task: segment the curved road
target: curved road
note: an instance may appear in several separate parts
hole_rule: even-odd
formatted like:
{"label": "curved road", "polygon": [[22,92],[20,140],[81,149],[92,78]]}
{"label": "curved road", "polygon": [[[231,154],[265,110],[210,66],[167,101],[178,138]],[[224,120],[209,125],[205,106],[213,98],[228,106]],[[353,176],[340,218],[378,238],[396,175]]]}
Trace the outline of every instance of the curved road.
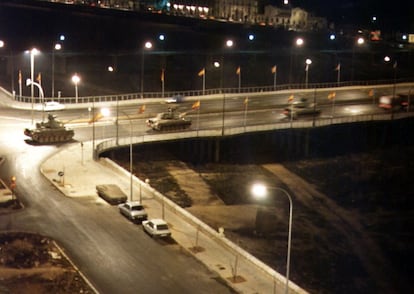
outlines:
{"label": "curved road", "polygon": [[0,168],[0,177],[7,180],[12,174],[17,176],[17,194],[24,204],[25,209],[0,215],[0,231],[8,230],[37,232],[52,237],[60,243],[74,262],[92,283],[99,293],[233,293],[216,274],[210,271],[192,257],[184,253],[176,243],[153,240],[146,235],[139,226],[133,224],[119,215],[117,208],[92,199],[73,199],[62,196],[40,173],[38,165],[50,155],[58,150],[61,146],[35,146],[25,143],[22,131],[27,122],[3,117],[0,124],[0,155],[6,159]]}

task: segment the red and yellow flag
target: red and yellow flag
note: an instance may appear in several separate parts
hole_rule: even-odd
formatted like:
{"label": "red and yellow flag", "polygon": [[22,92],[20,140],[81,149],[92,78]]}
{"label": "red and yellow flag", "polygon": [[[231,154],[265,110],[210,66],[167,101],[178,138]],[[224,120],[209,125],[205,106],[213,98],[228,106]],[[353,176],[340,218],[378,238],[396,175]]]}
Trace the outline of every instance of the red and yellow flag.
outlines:
{"label": "red and yellow flag", "polygon": [[19,70],[18,75],[18,82],[21,83],[22,83],[22,75],[21,70]]}
{"label": "red and yellow flag", "polygon": [[373,97],[374,95],[374,91],[372,88],[368,93],[369,98],[370,97]]}
{"label": "red and yellow flag", "polygon": [[142,104],[138,110],[138,114],[140,114],[144,113],[146,108],[145,104],[143,104],[143,106]]}
{"label": "red and yellow flag", "polygon": [[275,64],[271,69],[272,74],[275,74],[277,71],[277,67]]}
{"label": "red and yellow flag", "polygon": [[165,70],[163,68],[161,71],[161,77],[160,78],[161,82],[164,82],[164,77],[165,73],[164,75]]}
{"label": "red and yellow flag", "polygon": [[294,95],[293,94],[289,96],[288,101],[289,102],[293,102],[294,98]]}
{"label": "red and yellow flag", "polygon": [[197,101],[192,105],[192,109],[195,110],[199,109],[201,104],[199,99],[198,101]]}
{"label": "red and yellow flag", "polygon": [[204,76],[205,74],[205,68],[204,68],[198,72],[198,76]]}
{"label": "red and yellow flag", "polygon": [[244,101],[244,104],[247,105],[249,101],[249,99],[247,96]]}
{"label": "red and yellow flag", "polygon": [[39,72],[36,78],[36,80],[40,85],[41,83],[41,73]]}
{"label": "red and yellow flag", "polygon": [[240,65],[236,70],[236,74],[239,75],[240,75],[241,71]]}
{"label": "red and yellow flag", "polygon": [[329,100],[333,100],[336,96],[336,92],[332,92],[328,94],[328,98]]}
{"label": "red and yellow flag", "polygon": [[103,115],[99,110],[99,112],[95,114],[95,115],[89,122],[89,124],[92,123],[96,122],[102,118],[103,116]]}

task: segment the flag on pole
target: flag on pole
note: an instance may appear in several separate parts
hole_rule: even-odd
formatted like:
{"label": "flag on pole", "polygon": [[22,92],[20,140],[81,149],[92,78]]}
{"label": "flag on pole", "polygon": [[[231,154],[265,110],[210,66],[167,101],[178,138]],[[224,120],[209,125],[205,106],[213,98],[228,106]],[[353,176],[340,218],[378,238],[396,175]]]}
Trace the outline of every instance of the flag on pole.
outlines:
{"label": "flag on pole", "polygon": [[369,97],[373,97],[374,95],[374,91],[372,88],[370,91],[369,89],[368,95]]}
{"label": "flag on pole", "polygon": [[199,100],[197,101],[192,105],[192,109],[195,110],[199,109],[200,107],[200,103],[201,105],[200,100]]}
{"label": "flag on pole", "polygon": [[241,71],[241,70],[240,66],[239,66],[236,71],[236,74],[239,75],[240,75]]}
{"label": "flag on pole", "polygon": [[329,100],[333,100],[336,96],[336,92],[332,92],[328,94],[328,98]]}
{"label": "flag on pole", "polygon": [[335,67],[335,71],[340,71],[341,66],[339,62],[338,65]]}
{"label": "flag on pole", "polygon": [[89,124],[92,123],[96,122],[102,118],[103,116],[103,114],[99,111],[89,122]]}
{"label": "flag on pole", "polygon": [[22,81],[22,75],[21,70],[19,70],[18,75],[18,81],[21,85]]}
{"label": "flag on pole", "polygon": [[204,68],[198,72],[198,76],[200,76],[200,77],[205,75],[205,68]]}
{"label": "flag on pole", "polygon": [[143,104],[143,106],[142,104],[138,110],[138,114],[140,114],[144,113],[146,108],[145,104]]}
{"label": "flag on pole", "polygon": [[275,74],[277,70],[277,66],[275,64],[271,69],[272,74]]}
{"label": "flag on pole", "polygon": [[41,73],[39,72],[36,78],[36,80],[40,85],[41,83]]}
{"label": "flag on pole", "polygon": [[397,61],[395,61],[393,65],[393,68],[396,69],[397,67]]}
{"label": "flag on pole", "polygon": [[288,101],[289,102],[293,102],[294,98],[294,95],[293,94],[289,96]]}
{"label": "flag on pole", "polygon": [[166,70],[162,69],[161,72],[161,77],[160,78],[161,82],[164,82],[164,71]]}
{"label": "flag on pole", "polygon": [[247,105],[249,101],[249,99],[247,96],[244,101],[244,104]]}

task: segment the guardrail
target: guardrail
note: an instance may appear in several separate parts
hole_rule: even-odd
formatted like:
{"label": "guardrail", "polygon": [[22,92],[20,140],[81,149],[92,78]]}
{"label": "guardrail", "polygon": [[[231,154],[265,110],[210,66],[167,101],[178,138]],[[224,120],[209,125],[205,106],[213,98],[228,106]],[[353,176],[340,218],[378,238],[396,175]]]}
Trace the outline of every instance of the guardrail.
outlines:
{"label": "guardrail", "polygon": [[[273,86],[245,87],[237,88],[222,88],[199,90],[160,92],[131,93],[112,95],[106,95],[75,97],[62,97],[58,98],[44,97],[46,101],[54,100],[64,104],[77,104],[127,101],[141,99],[161,98],[172,97],[178,95],[189,97],[223,94],[239,94],[256,93],[277,91],[290,90],[298,90],[345,87],[350,86],[370,86],[401,83],[414,82],[414,78],[402,78],[394,80],[384,80],[362,81],[352,81],[325,83],[309,83],[306,87],[306,84],[288,84]],[[23,96],[15,95],[14,100],[18,102],[32,103],[32,98],[28,96]],[[33,97],[33,103],[42,103],[41,98],[37,97]]]}
{"label": "guardrail", "polygon": [[119,148],[119,147],[151,142],[176,140],[201,137],[216,137],[236,135],[248,133],[296,128],[306,128],[319,127],[338,124],[344,124],[368,121],[375,121],[399,119],[414,116],[413,112],[391,112],[385,113],[345,116],[328,118],[316,118],[313,120],[299,121],[301,120],[295,120],[266,124],[231,127],[208,129],[191,130],[187,131],[167,133],[161,133],[147,134],[139,136],[112,138],[114,139],[104,140],[96,145],[95,158],[99,157],[100,154],[109,150]]}

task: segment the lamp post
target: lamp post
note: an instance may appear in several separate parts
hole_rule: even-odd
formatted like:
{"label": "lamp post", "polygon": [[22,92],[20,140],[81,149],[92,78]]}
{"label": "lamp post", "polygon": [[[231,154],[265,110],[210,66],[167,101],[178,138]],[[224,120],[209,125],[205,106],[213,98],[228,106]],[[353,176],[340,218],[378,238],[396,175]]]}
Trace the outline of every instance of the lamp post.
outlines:
{"label": "lamp post", "polygon": [[[30,53],[30,61],[31,75],[30,80],[33,81],[34,81],[34,57],[40,52],[35,48],[34,48],[29,51],[26,51]],[[31,114],[31,122],[33,125],[34,117],[34,84],[32,83],[30,83],[31,87],[31,99],[32,103]]]}
{"label": "lamp post", "polygon": [[26,82],[26,86],[36,86],[38,88],[39,92],[39,97],[42,104],[42,122],[44,119],[44,105],[45,107],[44,100],[44,93],[42,88],[40,84],[35,82],[30,79],[27,79]]}
{"label": "lamp post", "polygon": [[[126,112],[122,111],[121,111],[128,119],[130,126],[130,142],[129,146],[130,164],[129,168],[130,170],[130,201],[134,200],[133,199],[133,145],[132,143],[133,127],[131,118]],[[116,119],[117,128],[118,130],[118,122],[119,118],[118,113],[118,106],[117,109],[117,121]],[[118,141],[118,137],[117,135],[117,139]]]}
{"label": "lamp post", "polygon": [[365,39],[362,37],[358,37],[352,47],[352,58],[351,63],[352,61],[351,76],[351,82],[353,82],[354,78],[354,64],[355,50],[356,46],[361,46],[365,43]]}
{"label": "lamp post", "polygon": [[55,84],[55,51],[57,51],[61,50],[62,46],[60,43],[56,43],[52,51],[52,98],[54,98]]}
{"label": "lamp post", "polygon": [[75,87],[75,102],[78,103],[78,83],[80,82],[80,78],[77,74],[76,72],[72,77],[72,82],[74,83]]}
{"label": "lamp post", "polygon": [[148,42],[145,42],[144,47],[142,51],[141,71],[141,98],[143,98],[144,86],[144,67],[145,57],[144,59],[145,54],[145,50],[150,50],[152,47],[153,46],[151,42],[150,41],[146,41]]}
{"label": "lamp post", "polygon": [[95,148],[95,122],[102,118],[102,117],[106,117],[110,115],[110,110],[107,108],[102,108],[99,112],[95,114],[95,111],[94,102],[93,100],[92,113],[92,118],[90,122],[91,123],[92,121],[92,157],[95,161],[96,157]]}
{"label": "lamp post", "polygon": [[[304,39],[300,37],[296,39],[295,38],[294,45],[292,45],[290,56],[290,60],[289,77],[289,84],[293,83],[292,82],[292,69],[294,61],[294,54],[296,54],[296,50],[293,50],[293,47],[294,48],[298,48],[303,46],[304,44]],[[294,52],[294,53],[291,52],[295,51]]]}
{"label": "lamp post", "polygon": [[251,190],[253,195],[254,195],[261,198],[266,197],[267,193],[267,189],[279,190],[285,194],[289,200],[289,212],[288,245],[287,252],[286,271],[286,275],[285,294],[289,293],[289,282],[290,264],[291,242],[292,223],[293,213],[293,204],[292,199],[290,195],[285,189],[277,187],[266,187],[265,185],[261,184],[257,184],[253,185]]}
{"label": "lamp post", "polygon": [[306,58],[305,65],[306,63],[305,70],[306,74],[305,83],[305,87],[307,90],[308,86],[308,77],[309,67],[311,63],[312,65],[312,60],[308,58],[307,60]]}

